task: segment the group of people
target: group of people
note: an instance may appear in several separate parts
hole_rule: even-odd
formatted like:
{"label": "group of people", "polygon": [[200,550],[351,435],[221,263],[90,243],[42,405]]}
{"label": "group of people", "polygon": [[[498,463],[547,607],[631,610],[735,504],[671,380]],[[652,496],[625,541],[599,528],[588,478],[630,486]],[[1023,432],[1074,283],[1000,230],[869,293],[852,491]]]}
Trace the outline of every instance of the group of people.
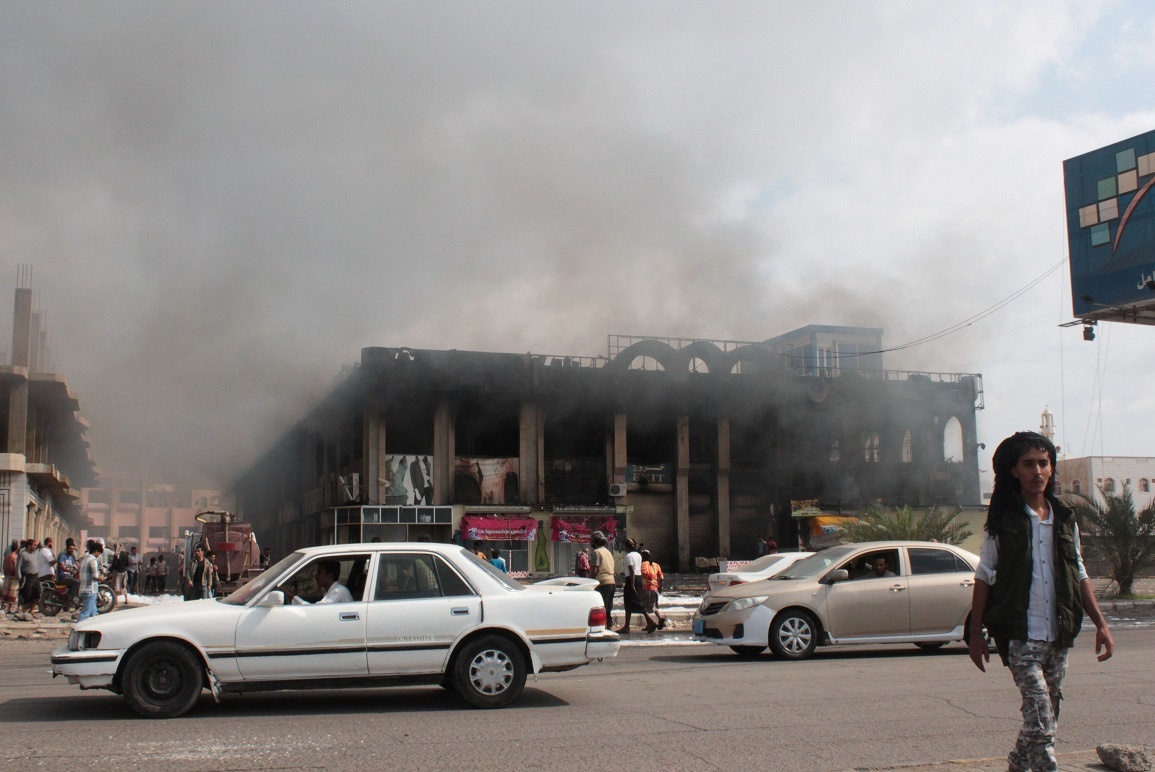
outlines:
{"label": "group of people", "polygon": [[88,540],[86,554],[78,557],[75,539],[67,538],[64,550],[57,554],[54,550],[53,537],[46,537],[42,542],[35,539],[14,540],[6,551],[3,564],[4,578],[3,591],[0,597],[0,612],[17,621],[38,621],[37,609],[41,594],[41,582],[51,582],[66,586],[68,596],[81,605],[76,619],[81,620],[97,614],[97,589],[104,572],[100,557],[103,553],[103,545],[94,540]]}
{"label": "group of people", "polygon": [[[654,560],[649,550],[640,549],[632,537],[625,540],[626,550],[623,586],[624,625],[616,631],[621,634],[630,634],[633,615],[639,614],[646,620],[645,632],[650,633],[666,627],[668,621],[660,615],[659,604],[660,595],[664,588],[664,574],[660,565]],[[608,539],[602,531],[595,531],[590,536],[591,552],[584,550],[577,556],[575,569],[579,576],[591,576],[598,581],[597,590],[602,595],[608,623],[611,618],[617,586],[614,556],[608,545]]]}
{"label": "group of people", "polygon": [[[135,546],[126,551],[113,545],[108,563],[109,579],[116,593],[133,594],[163,594],[167,588],[167,577],[169,566],[162,552],[149,557],[148,565],[144,564],[144,559]],[[143,573],[143,582],[140,580]]]}
{"label": "group of people", "polygon": [[473,545],[474,552],[481,560],[486,561],[504,573],[508,573],[508,564],[504,557],[502,557],[498,548],[492,548],[487,556],[481,542],[475,541]]}

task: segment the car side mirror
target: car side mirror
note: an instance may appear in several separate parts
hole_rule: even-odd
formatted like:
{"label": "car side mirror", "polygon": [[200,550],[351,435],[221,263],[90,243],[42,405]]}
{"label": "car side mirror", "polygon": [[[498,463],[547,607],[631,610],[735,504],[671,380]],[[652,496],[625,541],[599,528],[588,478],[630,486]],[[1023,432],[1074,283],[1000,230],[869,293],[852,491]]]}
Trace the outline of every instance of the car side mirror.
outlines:
{"label": "car side mirror", "polygon": [[843,581],[847,581],[849,578],[849,572],[845,569],[836,569],[828,574],[825,579],[827,583],[832,584]]}
{"label": "car side mirror", "polygon": [[272,590],[258,602],[257,607],[278,607],[285,605],[285,596],[283,592],[279,590]]}

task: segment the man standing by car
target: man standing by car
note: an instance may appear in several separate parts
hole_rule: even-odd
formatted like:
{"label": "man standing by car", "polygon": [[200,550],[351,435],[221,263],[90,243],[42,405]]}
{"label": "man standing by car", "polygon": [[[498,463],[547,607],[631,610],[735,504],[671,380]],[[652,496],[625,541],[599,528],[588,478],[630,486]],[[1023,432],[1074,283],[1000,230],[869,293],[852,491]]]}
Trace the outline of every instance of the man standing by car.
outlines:
{"label": "man standing by car", "polygon": [[87,553],[81,560],[79,564],[79,595],[81,602],[81,609],[77,619],[78,623],[98,614],[97,599],[101,570],[99,557],[103,552],[103,547],[98,541],[90,540],[87,544]]}
{"label": "man standing by car", "polygon": [[1072,511],[1053,496],[1056,449],[1049,439],[1035,432],[1018,432],[1002,442],[993,455],[995,482],[987,517],[980,562],[975,575],[969,643],[970,658],[985,673],[984,662],[989,662],[989,647],[982,628],[984,623],[1021,693],[1023,722],[1015,746],[1008,756],[1009,770],[1057,770],[1054,742],[1069,648],[1079,631],[1084,611],[1096,627],[1095,650],[1100,662],[1112,657],[1114,646],[1112,635],[1097,603],[1081,557],[1078,526]]}
{"label": "man standing by car", "polygon": [[138,579],[142,558],[138,551],[137,546],[132,546],[126,561],[126,593],[131,594],[138,594]]}

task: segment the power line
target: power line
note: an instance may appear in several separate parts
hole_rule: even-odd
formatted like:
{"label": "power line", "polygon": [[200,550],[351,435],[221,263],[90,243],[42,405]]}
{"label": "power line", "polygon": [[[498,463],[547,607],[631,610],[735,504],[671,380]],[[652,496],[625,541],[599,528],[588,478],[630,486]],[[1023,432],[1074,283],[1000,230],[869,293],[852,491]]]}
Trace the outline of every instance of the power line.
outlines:
{"label": "power line", "polygon": [[1067,262],[1067,257],[1064,258],[1028,284],[997,303],[966,319],[940,331],[904,344],[874,352],[860,352],[864,353],[887,353],[901,350],[919,345],[945,337],[968,327],[995,313],[1025,294],[1047,278]]}

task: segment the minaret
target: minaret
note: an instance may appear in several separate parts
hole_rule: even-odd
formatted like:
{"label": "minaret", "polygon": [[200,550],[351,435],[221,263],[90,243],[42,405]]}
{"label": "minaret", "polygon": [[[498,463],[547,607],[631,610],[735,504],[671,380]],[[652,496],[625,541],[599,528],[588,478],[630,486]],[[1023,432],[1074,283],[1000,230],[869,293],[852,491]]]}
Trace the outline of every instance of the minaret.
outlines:
{"label": "minaret", "polygon": [[1053,415],[1046,406],[1041,415],[1040,433],[1053,443],[1055,440],[1055,428]]}

